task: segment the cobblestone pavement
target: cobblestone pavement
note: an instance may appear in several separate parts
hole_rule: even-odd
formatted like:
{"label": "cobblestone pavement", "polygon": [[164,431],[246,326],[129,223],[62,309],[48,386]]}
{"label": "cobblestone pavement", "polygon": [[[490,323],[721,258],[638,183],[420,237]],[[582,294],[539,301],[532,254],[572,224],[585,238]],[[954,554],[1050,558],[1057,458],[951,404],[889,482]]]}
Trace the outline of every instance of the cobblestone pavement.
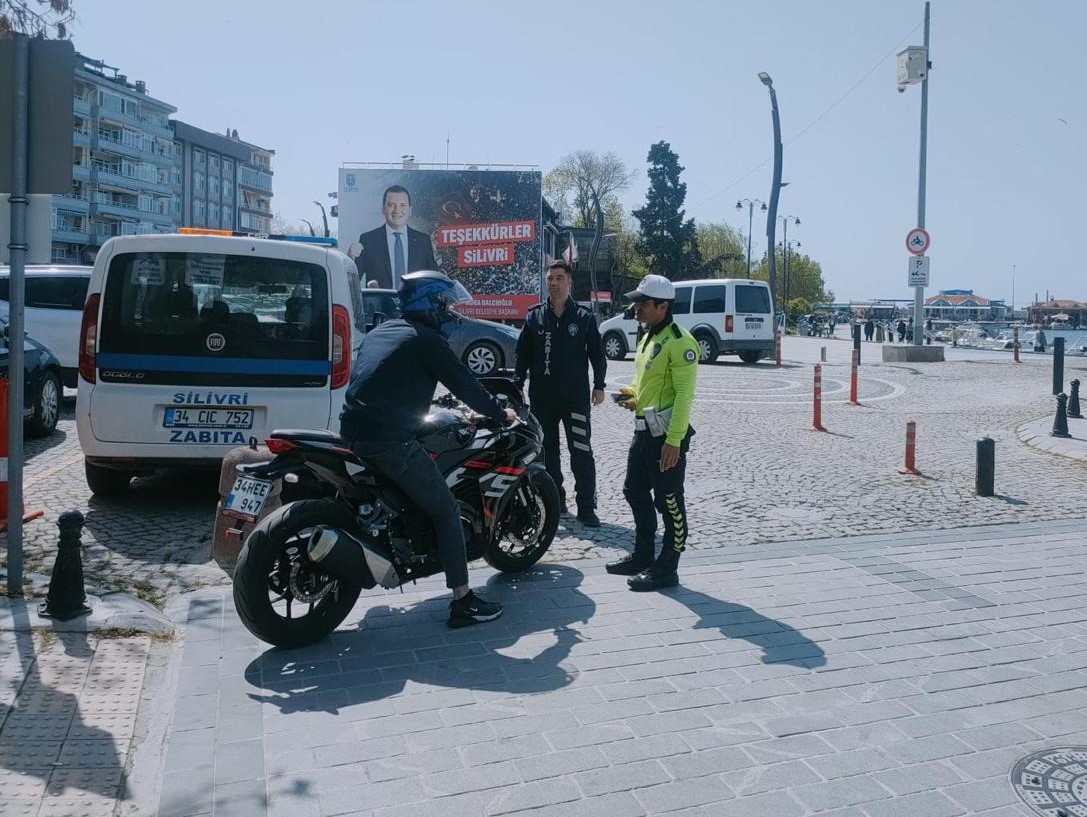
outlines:
{"label": "cobblestone pavement", "polygon": [[[523,577],[482,572],[490,596],[508,604],[504,618],[457,632],[445,628],[446,591],[431,579],[405,593],[368,593],[333,638],[297,651],[268,650],[241,628],[229,592],[204,589],[191,601],[164,767],[161,817],[248,815],[391,817],[530,815],[534,817],[910,817],[1027,817],[1036,813],[1021,802],[1009,777],[1016,762],[1032,751],[1087,744],[1087,579],[1083,573],[1083,522],[1033,523],[791,542],[688,553],[681,566],[684,586],[660,593],[632,594],[596,560],[545,564]],[[1016,780],[1031,797],[1047,794],[1033,773]]]}
{"label": "cobblestone pavement", "polygon": [[[692,421],[697,431],[690,455],[686,485],[692,549],[701,550],[803,538],[935,529],[961,525],[1059,519],[1085,515],[1077,498],[1087,478],[1087,464],[1035,450],[1017,439],[1016,427],[1052,413],[1049,357],[1026,355],[1018,366],[1004,353],[948,349],[948,363],[913,366],[879,363],[879,344],[864,344],[859,388],[861,407],[847,405],[850,344],[842,339],[786,338],[781,369],[764,362],[750,368],[728,358],[702,369]],[[86,487],[70,401],[56,436],[27,444],[26,505],[45,509],[46,517],[25,527],[27,570],[49,571],[55,553],[56,517],[71,506],[87,514],[85,570],[90,583],[135,592],[159,604],[170,593],[228,581],[210,558],[216,475],[175,472],[137,482],[127,497],[107,500],[91,498]],[[598,467],[601,528],[592,532],[565,516],[551,556],[559,560],[611,556],[632,542],[631,520],[621,489],[631,431],[630,414],[609,402],[593,411],[593,440]],[[997,498],[973,497],[974,441],[985,433],[997,440]],[[823,419],[829,433],[810,432],[812,363],[817,362],[825,346]],[[901,476],[906,419],[917,419],[919,477]],[[609,364],[611,386],[630,381],[632,361]],[[1066,377],[1087,380],[1087,360],[1070,356],[1066,362]]]}

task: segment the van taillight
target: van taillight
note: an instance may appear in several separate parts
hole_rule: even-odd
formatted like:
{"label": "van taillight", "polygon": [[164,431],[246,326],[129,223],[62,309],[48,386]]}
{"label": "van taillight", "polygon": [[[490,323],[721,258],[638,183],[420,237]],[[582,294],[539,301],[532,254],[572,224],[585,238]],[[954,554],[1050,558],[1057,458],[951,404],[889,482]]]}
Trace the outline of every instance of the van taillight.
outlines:
{"label": "van taillight", "polygon": [[726,315],[725,320],[724,331],[727,333],[732,333],[734,330],[734,319],[733,315]]}
{"label": "van taillight", "polygon": [[349,315],[345,307],[334,304],[332,316],[332,365],[331,388],[336,389],[344,387],[348,382],[350,374],[351,363],[350,356],[351,351],[350,336],[351,328]]}
{"label": "van taillight", "polygon": [[83,311],[80,338],[78,365],[80,377],[85,381],[92,384],[96,382],[96,360],[97,328],[100,298],[100,293],[94,293],[87,298]]}

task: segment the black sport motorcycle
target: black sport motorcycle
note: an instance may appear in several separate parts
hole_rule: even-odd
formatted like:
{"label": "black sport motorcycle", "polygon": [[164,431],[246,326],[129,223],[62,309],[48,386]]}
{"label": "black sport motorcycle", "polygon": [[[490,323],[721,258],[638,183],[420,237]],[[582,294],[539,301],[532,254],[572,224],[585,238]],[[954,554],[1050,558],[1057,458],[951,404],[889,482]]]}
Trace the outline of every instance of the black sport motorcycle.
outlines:
{"label": "black sport motorcycle", "polygon": [[[237,612],[250,633],[277,647],[295,647],[313,642],[332,632],[351,611],[362,589],[391,588],[442,572],[431,525],[403,493],[359,459],[340,436],[325,430],[276,430],[266,441],[275,458],[268,462],[238,466],[239,475],[224,505],[226,512],[250,521],[256,518],[277,479],[322,497],[290,502],[263,519],[247,537],[239,556],[232,580]],[[479,417],[449,394],[433,402],[434,410],[425,418],[418,439],[434,459],[459,504],[469,560],[482,558],[501,572],[526,571],[544,555],[556,534],[560,511],[558,490],[538,460],[542,446],[543,432],[511,381],[492,377],[481,380],[503,405],[516,409],[519,420],[512,425]]]}

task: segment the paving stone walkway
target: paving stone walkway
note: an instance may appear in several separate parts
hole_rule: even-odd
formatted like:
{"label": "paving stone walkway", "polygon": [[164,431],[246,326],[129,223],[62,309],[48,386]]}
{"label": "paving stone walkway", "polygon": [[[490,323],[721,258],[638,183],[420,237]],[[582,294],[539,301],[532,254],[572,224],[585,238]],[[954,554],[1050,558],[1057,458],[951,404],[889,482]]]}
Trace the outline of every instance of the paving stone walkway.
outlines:
{"label": "paving stone walkway", "polygon": [[632,594],[597,561],[542,565],[525,577],[474,571],[473,579],[508,608],[498,622],[456,632],[445,628],[446,597],[439,581],[430,580],[405,593],[367,593],[333,638],[299,651],[269,650],[241,628],[227,591],[206,589],[191,600],[164,766],[162,817],[273,815],[383,817],[526,815],[534,817],[770,817],[956,817],[1029,817],[1008,776],[1017,760],[1033,750],[1087,744],[1087,556],[1087,519],[778,543],[687,554],[681,587],[661,593]]}

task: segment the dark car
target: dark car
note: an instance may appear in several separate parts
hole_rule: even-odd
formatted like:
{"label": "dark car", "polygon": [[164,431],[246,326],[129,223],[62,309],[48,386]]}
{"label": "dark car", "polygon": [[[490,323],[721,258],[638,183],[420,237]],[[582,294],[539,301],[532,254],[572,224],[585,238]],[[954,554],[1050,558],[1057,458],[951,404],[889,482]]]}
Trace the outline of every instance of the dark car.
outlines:
{"label": "dark car", "polygon": [[[24,415],[27,435],[38,437],[47,436],[55,430],[59,417],[62,393],[61,380],[61,366],[59,360],[47,347],[28,336],[24,336]],[[9,350],[8,324],[0,320],[0,370],[5,378],[8,370]]]}
{"label": "dark car", "polygon": [[[461,316],[456,329],[449,340],[454,351],[476,376],[486,376],[501,368],[512,368],[515,363],[515,352],[519,331],[505,324]],[[380,320],[399,317],[400,313],[398,295],[393,289],[362,288],[362,295],[367,332]]]}

